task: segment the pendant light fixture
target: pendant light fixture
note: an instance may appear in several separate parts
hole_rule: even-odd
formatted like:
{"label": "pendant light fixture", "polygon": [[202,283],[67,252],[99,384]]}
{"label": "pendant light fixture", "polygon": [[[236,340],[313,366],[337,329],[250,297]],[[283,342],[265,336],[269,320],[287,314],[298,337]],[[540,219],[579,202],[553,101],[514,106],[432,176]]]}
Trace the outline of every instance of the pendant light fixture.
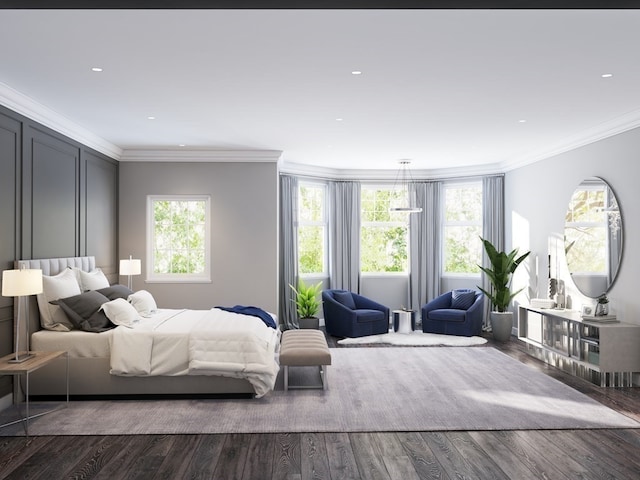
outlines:
{"label": "pendant light fixture", "polygon": [[411,161],[404,159],[399,161],[400,167],[396,176],[396,179],[394,183],[394,189],[401,189],[405,192],[406,200],[406,206],[389,207],[389,211],[392,212],[417,213],[422,212],[422,208],[417,206],[411,206],[409,187],[409,182],[413,180],[409,167]]}

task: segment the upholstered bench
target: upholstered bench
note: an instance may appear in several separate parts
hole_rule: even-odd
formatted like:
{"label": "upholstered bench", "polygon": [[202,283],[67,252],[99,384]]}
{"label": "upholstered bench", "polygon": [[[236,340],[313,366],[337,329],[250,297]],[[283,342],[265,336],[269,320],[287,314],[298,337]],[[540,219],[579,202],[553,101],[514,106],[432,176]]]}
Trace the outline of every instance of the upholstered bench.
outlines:
{"label": "upholstered bench", "polygon": [[[325,336],[323,332],[319,330],[305,329],[287,330],[283,332],[280,349],[279,361],[280,365],[284,367],[284,389],[285,391],[291,388],[318,388],[327,389],[327,368],[331,363],[331,354],[327,344]],[[321,380],[321,385],[301,386],[289,386],[289,366],[318,366],[320,370]]]}

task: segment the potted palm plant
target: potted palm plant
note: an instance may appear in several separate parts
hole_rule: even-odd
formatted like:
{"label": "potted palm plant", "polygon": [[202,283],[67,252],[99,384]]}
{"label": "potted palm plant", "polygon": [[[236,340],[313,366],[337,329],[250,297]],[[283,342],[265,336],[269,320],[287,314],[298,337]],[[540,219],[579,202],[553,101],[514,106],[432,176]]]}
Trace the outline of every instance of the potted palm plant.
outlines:
{"label": "potted palm plant", "polygon": [[511,301],[522,289],[512,292],[511,285],[513,274],[517,268],[531,252],[527,252],[517,257],[519,251],[515,249],[509,253],[498,251],[490,241],[481,238],[485,250],[490,261],[491,267],[478,266],[488,277],[492,286],[490,292],[478,287],[489,299],[494,309],[490,315],[491,325],[494,338],[499,341],[506,341],[510,338],[513,321],[513,313],[507,310]]}
{"label": "potted palm plant", "polygon": [[296,295],[295,302],[298,315],[299,328],[319,328],[319,318],[316,316],[321,303],[318,297],[322,287],[322,282],[319,282],[315,285],[307,285],[300,279],[297,290],[293,285],[289,285]]}

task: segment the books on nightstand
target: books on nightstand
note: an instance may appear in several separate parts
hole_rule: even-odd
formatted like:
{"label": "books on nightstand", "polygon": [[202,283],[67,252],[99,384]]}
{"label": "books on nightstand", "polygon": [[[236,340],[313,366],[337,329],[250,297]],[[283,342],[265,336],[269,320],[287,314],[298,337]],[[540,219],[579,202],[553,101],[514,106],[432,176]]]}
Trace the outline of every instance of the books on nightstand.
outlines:
{"label": "books on nightstand", "polygon": [[616,317],[616,315],[605,315],[601,316],[587,315],[582,315],[582,319],[585,321],[597,323],[614,323],[619,322]]}

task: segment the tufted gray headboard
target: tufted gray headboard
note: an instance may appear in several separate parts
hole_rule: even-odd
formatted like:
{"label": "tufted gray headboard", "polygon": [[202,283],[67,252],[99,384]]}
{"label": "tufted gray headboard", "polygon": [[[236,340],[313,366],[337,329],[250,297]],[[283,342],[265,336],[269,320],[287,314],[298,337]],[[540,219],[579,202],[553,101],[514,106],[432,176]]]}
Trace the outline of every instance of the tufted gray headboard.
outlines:
{"label": "tufted gray headboard", "polygon": [[[19,260],[15,262],[15,268],[42,269],[42,274],[50,276],[55,275],[61,272],[68,267],[76,267],[86,271],[94,270],[96,266],[95,256],[84,256],[82,257],[74,257],[43,259]],[[29,332],[32,333],[41,329],[39,312],[36,295],[30,295],[27,300],[29,303]],[[18,308],[14,303],[14,315],[18,324],[19,322],[21,332],[19,342],[21,349],[24,349],[24,335],[27,318],[26,317],[26,309]]]}

